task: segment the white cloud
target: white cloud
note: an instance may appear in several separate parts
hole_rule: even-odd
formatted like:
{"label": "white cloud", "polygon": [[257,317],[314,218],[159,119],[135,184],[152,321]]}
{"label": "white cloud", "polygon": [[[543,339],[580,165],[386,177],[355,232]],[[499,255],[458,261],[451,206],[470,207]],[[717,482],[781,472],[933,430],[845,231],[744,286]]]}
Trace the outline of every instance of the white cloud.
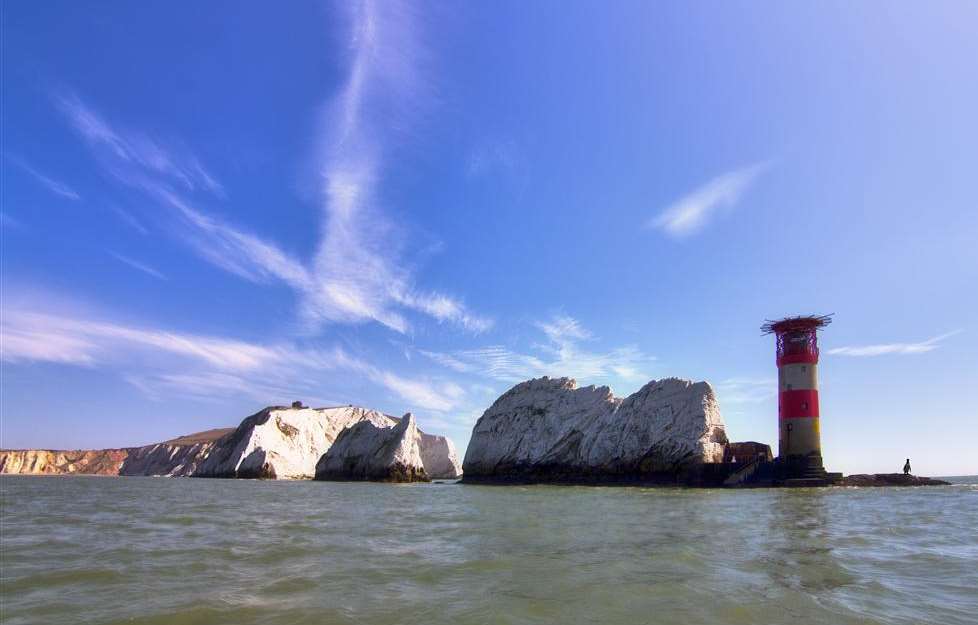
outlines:
{"label": "white cloud", "polygon": [[8,159],[34,178],[51,192],[61,197],[75,201],[80,200],[81,196],[73,189],[66,184],[56,180],[42,173],[31,166],[27,162],[22,159],[6,155]]}
{"label": "white cloud", "polygon": [[[74,319],[44,312],[5,310],[2,328],[4,342],[2,358],[9,361],[35,360],[83,364],[91,364],[133,348],[142,348],[191,358],[223,369],[240,370],[257,369],[265,363],[281,359],[279,351],[239,341],[145,329],[104,321],[85,319]],[[16,337],[16,341],[10,342],[10,337]]]}
{"label": "white cloud", "polygon": [[123,221],[137,231],[144,235],[148,234],[149,230],[129,212],[111,203],[108,208],[113,212]]}
{"label": "white cloud", "polygon": [[540,322],[536,324],[547,336],[553,343],[561,345],[591,338],[591,334],[581,326],[579,322],[575,319],[566,315],[557,315],[547,322]]}
{"label": "white cloud", "polygon": [[119,261],[131,267],[147,274],[161,280],[167,280],[167,277],[157,270],[147,265],[117,253],[109,251],[109,254]]}
{"label": "white cloud", "polygon": [[366,1],[351,7],[353,23],[350,70],[346,81],[334,100],[324,107],[319,167],[324,230],[311,263],[305,263],[275,245],[205,213],[185,193],[201,189],[223,194],[223,189],[191,153],[175,151],[142,133],[120,131],[71,93],[59,98],[60,107],[80,135],[91,145],[105,168],[119,181],[143,191],[159,202],[176,210],[186,226],[181,235],[201,257],[224,270],[253,282],[284,281],[299,295],[299,316],[311,331],[326,323],[359,323],[374,321],[402,334],[411,331],[408,310],[480,334],[493,326],[492,319],[471,312],[459,298],[418,288],[401,251],[403,245],[394,226],[379,207],[376,190],[387,144],[394,139],[391,129],[408,126],[414,108],[425,99],[424,82],[416,68],[419,52],[416,9],[407,3]]}
{"label": "white cloud", "polygon": [[676,237],[682,237],[693,233],[703,228],[719,209],[733,207],[758,176],[770,165],[766,161],[725,173],[713,179],[666,208],[661,214],[647,222],[649,227],[659,228]]}
{"label": "white cloud", "polygon": [[84,366],[114,365],[125,368],[125,379],[154,398],[165,392],[218,398],[241,394],[266,402],[285,399],[300,392],[305,397],[317,391],[322,371],[335,370],[353,372],[388,390],[405,402],[407,409],[445,412],[454,409],[464,398],[464,389],[449,381],[406,377],[372,365],[338,347],[327,349],[309,349],[286,343],[263,345],[228,338],[175,332],[89,318],[70,318],[63,314],[16,309],[5,309],[0,330],[0,358],[8,363],[45,362]]}
{"label": "white cloud", "polygon": [[458,385],[451,383],[444,383],[436,385],[423,381],[406,379],[389,372],[379,372],[377,381],[407,401],[410,405],[434,411],[443,412],[451,410],[465,392]]}
{"label": "white cloud", "polygon": [[545,355],[540,356],[516,352],[504,346],[497,345],[448,353],[421,351],[422,355],[454,371],[482,375],[498,381],[515,382],[544,375],[573,377],[581,381],[598,381],[618,378],[627,381],[639,381],[649,379],[644,370],[655,359],[633,346],[619,347],[606,352],[595,352],[582,348],[581,342],[590,340],[593,336],[575,319],[566,315],[557,315],[549,320],[535,324],[547,337],[548,342],[538,347]]}
{"label": "white cloud", "polygon": [[373,2],[368,0],[353,6],[352,60],[346,84],[324,110],[320,168],[322,202],[325,230],[314,260],[315,287],[306,295],[303,307],[304,317],[314,324],[318,321],[359,321],[372,319],[402,333],[408,331],[409,323],[395,307],[401,307],[459,325],[469,331],[481,332],[491,328],[492,320],[470,313],[458,299],[440,293],[417,290],[401,256],[394,229],[379,207],[376,193],[388,141],[397,140],[391,136],[392,128],[409,126],[415,104],[425,99],[425,83],[417,68],[421,50],[418,37],[419,21],[413,6],[400,2]]}
{"label": "white cloud", "polygon": [[737,404],[744,403],[756,403],[768,400],[776,397],[778,383],[776,378],[728,378],[715,385],[715,389],[720,399],[724,404],[731,403]]}
{"label": "white cloud", "polygon": [[224,197],[224,189],[214,176],[205,170],[197,157],[184,150],[175,151],[169,147],[163,147],[160,142],[141,132],[120,130],[110,124],[83,102],[77,94],[68,92],[60,94],[57,98],[58,105],[78,133],[97,150],[100,157],[107,159],[117,167],[121,164],[128,164],[140,170],[147,171],[174,181],[190,191],[206,190],[220,197]]}
{"label": "white cloud", "polygon": [[857,346],[844,346],[827,350],[826,354],[833,355],[864,357],[897,354],[902,355],[926,353],[937,349],[943,340],[962,331],[957,330],[915,343],[897,343]]}

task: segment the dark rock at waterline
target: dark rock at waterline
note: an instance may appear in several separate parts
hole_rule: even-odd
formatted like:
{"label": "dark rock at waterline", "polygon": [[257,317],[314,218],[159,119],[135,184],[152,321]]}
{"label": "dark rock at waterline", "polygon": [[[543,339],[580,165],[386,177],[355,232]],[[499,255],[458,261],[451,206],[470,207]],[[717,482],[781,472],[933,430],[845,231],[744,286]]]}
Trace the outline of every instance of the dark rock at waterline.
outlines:
{"label": "dark rock at waterline", "polygon": [[847,486],[873,487],[896,486],[923,486],[948,485],[951,483],[944,481],[930,478],[911,475],[907,475],[900,473],[891,473],[887,474],[858,474],[846,476],[843,480],[840,485]]}

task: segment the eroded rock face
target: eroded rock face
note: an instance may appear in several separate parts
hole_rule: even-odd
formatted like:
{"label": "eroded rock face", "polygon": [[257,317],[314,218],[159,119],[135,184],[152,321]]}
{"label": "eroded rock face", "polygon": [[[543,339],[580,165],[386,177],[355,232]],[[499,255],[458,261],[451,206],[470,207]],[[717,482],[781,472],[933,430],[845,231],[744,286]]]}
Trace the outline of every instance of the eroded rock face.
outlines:
{"label": "eroded rock face", "polygon": [[103,450],[0,450],[0,474],[39,474],[46,475],[69,474],[117,475],[129,453],[130,449],[105,449]]}
{"label": "eroded rock face", "polygon": [[206,456],[216,440],[233,431],[232,429],[215,429],[183,436],[166,442],[137,447],[113,449],[67,451],[49,450],[0,450],[0,474],[46,474],[50,475],[67,474],[151,476],[188,476]]}
{"label": "eroded rock face", "polygon": [[408,412],[396,425],[384,427],[365,421],[358,423],[341,433],[316,466],[315,480],[362,480],[398,482],[429,481],[421,455],[422,436],[412,414]]}
{"label": "eroded rock face", "polygon": [[552,379],[545,377],[518,384],[500,397],[476,423],[463,465],[463,481],[625,481],[640,480],[679,483],[693,479],[696,469],[706,463],[721,463],[727,441],[722,419],[713,390],[706,382],[693,382],[673,378],[650,382],[626,399],[615,398],[608,387],[577,387],[575,381],[567,378]]}
{"label": "eroded rock face", "polygon": [[421,442],[420,453],[427,476],[432,479],[458,479],[462,474],[462,466],[453,443],[450,439],[443,436],[432,435],[421,432]]}
{"label": "eroded rock face", "polygon": [[[312,478],[316,465],[344,429],[363,421],[386,428],[398,425],[398,419],[373,410],[352,406],[322,409],[270,407],[244,419],[239,427],[209,430],[146,446],[118,449],[66,451],[50,450],[0,450],[0,473],[35,474],[76,474],[266,478]],[[420,431],[420,453],[426,476],[457,478],[462,471],[453,443],[444,437],[426,434]]]}
{"label": "eroded rock face", "polygon": [[207,456],[214,445],[214,442],[202,442],[185,446],[162,443],[131,449],[118,471],[118,475],[129,476],[168,476],[177,477],[190,476]]}
{"label": "eroded rock face", "polygon": [[233,433],[218,442],[192,475],[196,477],[283,478],[296,479],[313,477],[317,463],[344,429],[364,420],[379,426],[392,426],[396,421],[381,413],[354,406],[343,407],[315,409],[305,408],[269,407],[245,419]]}

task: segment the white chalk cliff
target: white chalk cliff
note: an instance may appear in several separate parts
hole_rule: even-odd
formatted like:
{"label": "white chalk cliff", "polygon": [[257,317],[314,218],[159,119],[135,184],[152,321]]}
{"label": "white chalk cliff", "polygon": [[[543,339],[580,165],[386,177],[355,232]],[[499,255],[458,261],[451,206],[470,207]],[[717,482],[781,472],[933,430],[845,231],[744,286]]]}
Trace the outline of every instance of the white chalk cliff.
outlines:
{"label": "white chalk cliff", "polygon": [[119,469],[118,475],[129,476],[162,476],[179,477],[190,476],[207,456],[215,444],[212,442],[202,442],[189,445],[177,445],[161,443],[130,449],[129,453]]}
{"label": "white chalk cliff", "polygon": [[492,481],[525,480],[532,481],[671,480],[704,463],[721,462],[727,440],[723,422],[713,390],[709,384],[672,378],[650,382],[626,399],[615,398],[608,387],[577,387],[574,380],[567,378],[552,379],[545,377],[520,383],[499,397],[476,423],[463,463],[464,481]]}
{"label": "white chalk cliff", "polygon": [[[381,428],[389,428],[398,424],[399,420],[377,411],[354,406],[314,409],[305,408],[269,407],[243,420],[240,426],[231,434],[218,441],[191,475],[197,477],[279,478],[296,479],[314,477],[317,463],[330,448],[344,430],[361,422],[367,422]],[[422,441],[422,460],[432,467],[425,474],[436,477],[454,478],[460,475],[460,464],[451,441],[442,437],[418,433]]]}
{"label": "white chalk cliff", "polygon": [[0,450],[0,474],[80,474],[103,475],[178,476],[190,475],[207,455],[217,440],[233,431],[233,429],[215,429],[183,436],[163,442],[144,446],[113,449],[63,451],[55,450]]}
{"label": "white chalk cliff", "polygon": [[393,426],[379,426],[369,421],[360,422],[342,432],[316,466],[315,480],[363,480],[400,482],[429,481],[421,455],[422,437],[412,413],[408,413]]}
{"label": "white chalk cliff", "polygon": [[[269,407],[243,420],[237,428],[213,429],[142,447],[95,450],[0,450],[0,474],[72,474],[180,476],[301,479],[313,477],[317,463],[345,428],[365,421],[383,428],[391,428],[399,423],[398,419],[373,410],[352,406],[320,409]],[[442,436],[429,435],[419,430],[419,452],[427,477],[455,479],[461,475],[461,466],[452,441]]]}
{"label": "white chalk cliff", "polygon": [[196,477],[281,478],[295,479],[312,477],[318,461],[344,429],[363,420],[382,425],[388,425],[393,421],[383,413],[352,406],[318,409],[304,408],[268,407],[244,420],[232,434],[219,441],[193,474]]}

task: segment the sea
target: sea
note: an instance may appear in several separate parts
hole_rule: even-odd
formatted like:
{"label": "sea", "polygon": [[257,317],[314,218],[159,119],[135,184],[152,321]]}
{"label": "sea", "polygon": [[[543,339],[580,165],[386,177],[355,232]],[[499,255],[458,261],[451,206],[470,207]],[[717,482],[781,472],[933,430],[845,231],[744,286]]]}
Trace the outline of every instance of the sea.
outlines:
{"label": "sea", "polygon": [[443,483],[401,485],[176,478],[3,476],[0,480],[0,621],[4,624],[282,624],[672,624],[926,624],[971,625],[978,623],[978,477],[954,478],[955,485],[942,487],[715,490],[625,487],[483,486]]}

